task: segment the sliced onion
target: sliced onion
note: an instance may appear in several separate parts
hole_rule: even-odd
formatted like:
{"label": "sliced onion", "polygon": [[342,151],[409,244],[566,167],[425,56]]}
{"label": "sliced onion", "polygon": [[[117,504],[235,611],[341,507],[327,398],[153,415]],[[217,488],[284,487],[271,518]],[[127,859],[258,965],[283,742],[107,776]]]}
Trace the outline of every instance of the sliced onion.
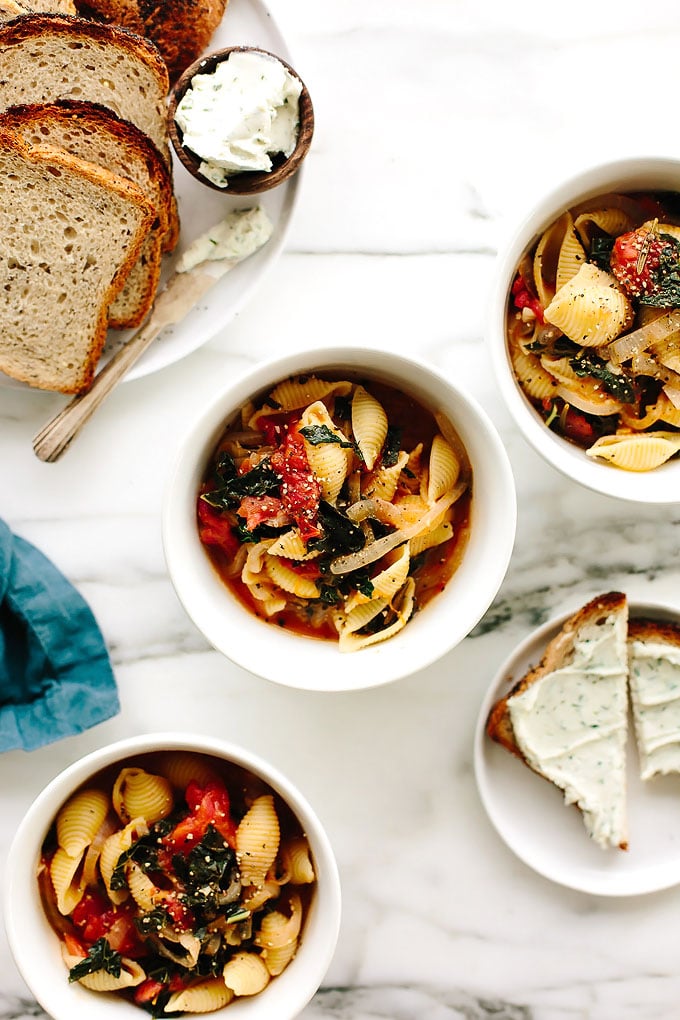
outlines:
{"label": "sliced onion", "polygon": [[396,531],[378,540],[358,551],[337,558],[331,562],[330,569],[333,574],[341,574],[348,573],[377,561],[384,555],[431,525],[433,521],[458,499],[466,489],[468,485],[467,480],[460,480],[451,492],[446,493],[416,522],[410,526]]}
{"label": "sliced onion", "polygon": [[667,384],[662,388],[665,394],[676,409],[680,409],[680,386]]}
{"label": "sliced onion", "polygon": [[109,836],[120,829],[120,822],[113,812],[109,812],[96,834],[92,842],[89,846],[84,859],[83,874],[83,880],[86,885],[93,885],[97,882],[96,867],[104,843]]}
{"label": "sliced onion", "polygon": [[622,407],[621,403],[603,393],[603,399],[593,399],[582,394],[577,390],[562,385],[556,388],[556,395],[570,405],[587,414],[603,416],[619,413]]}
{"label": "sliced onion", "polygon": [[635,355],[647,349],[652,343],[668,339],[674,333],[680,331],[680,309],[674,309],[642,327],[619,338],[609,345],[607,352],[609,357],[614,363],[619,365],[629,360]]}

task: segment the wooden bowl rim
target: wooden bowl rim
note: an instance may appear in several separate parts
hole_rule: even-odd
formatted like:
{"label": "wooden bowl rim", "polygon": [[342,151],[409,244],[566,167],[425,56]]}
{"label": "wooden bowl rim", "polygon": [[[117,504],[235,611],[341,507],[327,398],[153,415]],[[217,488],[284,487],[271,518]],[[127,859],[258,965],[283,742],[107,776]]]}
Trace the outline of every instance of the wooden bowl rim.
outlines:
{"label": "wooden bowl rim", "polygon": [[[167,119],[169,135],[176,153],[185,168],[201,183],[223,194],[240,195],[255,194],[266,191],[282,183],[296,172],[310,148],[314,127],[314,113],[310,94],[298,72],[283,58],[261,47],[245,45],[235,45],[204,54],[187,67],[170,90]],[[197,74],[210,73],[234,52],[252,52],[261,54],[279,62],[301,83],[302,88],[299,100],[299,121],[298,136],[295,148],[289,157],[284,158],[269,171],[244,171],[230,176],[228,186],[223,188],[208,179],[199,170],[201,159],[183,145],[183,135],[175,120],[175,110]]]}

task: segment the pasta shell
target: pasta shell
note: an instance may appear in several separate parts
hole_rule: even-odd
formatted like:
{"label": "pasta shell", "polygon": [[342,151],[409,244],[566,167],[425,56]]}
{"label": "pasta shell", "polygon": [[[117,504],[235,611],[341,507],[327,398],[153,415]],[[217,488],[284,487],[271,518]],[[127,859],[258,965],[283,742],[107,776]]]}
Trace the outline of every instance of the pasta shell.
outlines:
{"label": "pasta shell", "polygon": [[160,905],[170,895],[167,891],[159,889],[149,877],[135,861],[132,860],[126,863],[126,878],[129,890],[133,899],[143,912],[150,912]]}
{"label": "pasta shell", "polygon": [[336,614],[336,626],[340,634],[345,632],[350,634],[364,627],[388,606],[388,600],[383,598],[377,598],[362,604],[358,604],[349,612],[343,611]]}
{"label": "pasta shell", "polygon": [[268,576],[277,587],[300,598],[309,599],[315,599],[319,597],[319,589],[314,581],[297,573],[276,557],[268,557],[265,565]]}
{"label": "pasta shell", "polygon": [[416,536],[410,540],[409,545],[410,553],[413,558],[430,548],[434,547],[450,540],[453,536],[453,525],[449,522],[443,522],[424,535]]}
{"label": "pasta shell", "polygon": [[272,977],[280,975],[285,969],[294,957],[297,951],[298,945],[298,939],[296,939],[281,947],[263,949],[261,956],[269,973]]}
{"label": "pasta shell", "polygon": [[192,780],[202,787],[219,780],[218,772],[202,757],[190,752],[177,751],[162,753],[157,760],[157,767],[162,775],[168,779],[174,789],[183,792]]}
{"label": "pasta shell", "polygon": [[630,435],[601,436],[586,452],[589,457],[602,459],[623,470],[642,472],[654,469],[667,461],[680,451],[680,433],[660,432],[653,432]]}
{"label": "pasta shell", "polygon": [[236,835],[236,851],[243,885],[251,885],[258,886],[262,884],[278,853],[280,837],[279,822],[272,795],[264,795],[257,798],[239,824]]}
{"label": "pasta shell", "polygon": [[440,434],[436,434],[433,440],[430,453],[427,492],[427,502],[431,505],[437,501],[440,497],[453,488],[460,474],[460,465],[454,451]]}
{"label": "pasta shell", "polygon": [[107,815],[110,805],[108,796],[101,790],[92,788],[80,791],[70,798],[58,813],[56,824],[58,843],[72,858],[82,853],[92,841]]}
{"label": "pasta shell", "polygon": [[390,600],[395,593],[401,589],[408,575],[410,564],[409,544],[406,542],[384,558],[389,562],[381,572],[371,579],[372,589],[372,595],[365,595],[357,590],[345,603],[345,611],[350,614],[354,608],[365,603],[380,599]]}
{"label": "pasta shell", "polygon": [[581,267],[587,260],[586,252],[575,231],[573,222],[570,215],[559,252],[556,276],[556,290],[558,291],[576,275]]}
{"label": "pasta shell", "polygon": [[314,444],[304,438],[305,449],[310,467],[319,485],[322,498],[334,505],[350,469],[353,454],[353,450],[340,444],[347,444],[347,438],[335,425],[323,403],[319,401],[306,408],[301,417],[301,428],[322,426],[339,439],[338,443],[331,442],[327,443]]}
{"label": "pasta shell", "polygon": [[634,226],[634,221],[624,210],[613,207],[609,207],[581,213],[577,216],[574,223],[575,229],[584,245],[589,249],[594,237],[603,232],[615,237],[632,230]]}
{"label": "pasta shell", "polygon": [[524,352],[519,348],[515,348],[511,355],[512,364],[517,381],[527,396],[532,400],[539,401],[552,398],[555,391],[555,380],[543,367],[539,359],[533,354]]}
{"label": "pasta shell", "polygon": [[120,904],[129,896],[128,889],[111,889],[111,878],[121,855],[138,839],[149,831],[143,817],[132,821],[125,828],[110,835],[103,844],[99,860],[100,872],[110,900],[115,904]]}
{"label": "pasta shell", "polygon": [[302,561],[311,560],[319,556],[321,552],[314,550],[308,553],[305,541],[302,538],[299,529],[294,528],[278,537],[269,548],[269,556],[279,556],[297,561]]}
{"label": "pasta shell", "polygon": [[290,896],[289,907],[289,916],[279,910],[271,911],[262,917],[259,929],[254,938],[255,944],[264,948],[275,948],[287,945],[299,936],[302,920],[302,909],[300,897],[296,894]]}
{"label": "pasta shell", "polygon": [[[101,992],[116,991],[126,988],[135,987],[143,982],[146,978],[146,973],[138,962],[122,956],[120,976],[116,976],[104,970],[98,970],[79,979],[77,983],[93,991]],[[62,956],[67,967],[71,969],[86,958],[72,954],[62,943]]]}
{"label": "pasta shell", "polygon": [[353,652],[380,642],[389,639],[402,630],[412,615],[415,602],[415,581],[410,576],[404,586],[396,621],[382,630],[370,635],[358,635],[345,630],[340,635],[338,646],[341,652]]}
{"label": "pasta shell", "polygon": [[346,396],[351,392],[352,384],[347,381],[332,381],[324,380],[314,376],[289,379],[276,386],[271,394],[272,399],[285,411],[299,409],[317,401],[321,401],[332,395],[339,395]]}
{"label": "pasta shell", "polygon": [[259,954],[244,952],[236,952],[225,965],[223,969],[223,979],[225,984],[237,996],[245,996],[257,994],[265,988],[270,980],[270,975],[264,962]]}
{"label": "pasta shell", "polygon": [[174,807],[174,799],[171,784],[165,777],[151,774],[140,768],[131,767],[121,770],[113,786],[112,794],[114,809],[123,822],[127,823],[134,818],[143,818],[150,825],[167,816]]}
{"label": "pasta shell", "polygon": [[290,884],[295,885],[311,883],[316,879],[308,842],[303,836],[288,839],[281,849],[281,858]]}
{"label": "pasta shell", "polygon": [[535,288],[541,305],[545,308],[551,301],[556,291],[556,281],[559,256],[565,235],[571,224],[571,217],[569,212],[565,212],[545,230],[538,243],[535,252],[533,262],[533,272]]}
{"label": "pasta shell", "polygon": [[390,502],[395,495],[403,469],[408,464],[409,456],[406,451],[401,451],[395,464],[389,467],[382,467],[373,474],[366,477],[366,482],[362,489],[361,496],[368,498],[379,498]]}
{"label": "pasta shell", "polygon": [[618,287],[614,278],[594,265],[587,263],[581,267],[577,274],[559,290],[544,312],[545,320],[556,326],[570,339],[582,346],[601,346],[615,340],[632,320],[632,308],[628,299]]}
{"label": "pasta shell", "polygon": [[388,425],[387,416],[381,404],[362,386],[357,386],[352,401],[352,428],[356,442],[368,470],[372,469],[382,449],[387,435]]}
{"label": "pasta shell", "polygon": [[220,1009],[229,1004],[234,997],[233,991],[226,986],[222,978],[217,977],[206,979],[172,994],[164,1007],[164,1012],[169,1013],[184,1012],[198,1014],[212,1012]]}
{"label": "pasta shell", "polygon": [[66,915],[70,914],[84,896],[84,883],[77,877],[82,858],[82,853],[76,857],[72,857],[60,846],[53,856],[50,866],[50,876],[55,894],[57,908],[61,914]]}

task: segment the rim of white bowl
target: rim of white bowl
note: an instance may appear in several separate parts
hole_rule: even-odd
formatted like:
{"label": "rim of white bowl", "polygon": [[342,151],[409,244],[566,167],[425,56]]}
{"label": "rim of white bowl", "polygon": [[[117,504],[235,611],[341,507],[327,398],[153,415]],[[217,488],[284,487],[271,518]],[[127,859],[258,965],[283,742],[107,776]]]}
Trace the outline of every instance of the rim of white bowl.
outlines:
{"label": "rim of white bowl", "polygon": [[225,759],[254,773],[275,790],[290,807],[308,837],[317,870],[317,887],[305,923],[304,936],[294,962],[256,997],[231,1002],[228,1017],[238,1020],[293,1020],[318,990],[335,953],[340,926],[342,905],[340,878],[334,852],[322,823],[301,791],[281,771],[257,754],[230,742],[194,733],[175,731],[138,735],[109,744],[82,757],[55,776],[30,805],[17,830],[7,856],[3,892],[5,925],[12,954],[20,973],[42,1007],[56,1020],[73,1020],[92,1015],[93,1009],[102,1020],[137,1020],[144,1014],[132,1003],[115,996],[101,995],[69,984],[59,948],[59,939],[48,922],[41,904],[36,876],[40,847],[57,812],[68,796],[91,776],[108,765],[132,756],[167,750],[192,751]]}
{"label": "rim of white bowl", "polygon": [[583,450],[549,430],[526,399],[516,380],[507,356],[506,327],[506,309],[511,284],[522,256],[561,212],[577,203],[613,190],[672,190],[680,192],[680,160],[662,156],[624,158],[600,163],[579,172],[552,189],[524,217],[499,255],[486,332],[496,379],[505,401],[517,425],[528,442],[543,458],[566,476],[593,491],[632,502],[663,504],[680,502],[680,461],[669,462],[652,472],[632,473],[589,459]]}
{"label": "rim of white bowl", "polygon": [[[327,692],[366,689],[390,683],[425,668],[442,657],[467,636],[489,608],[505,576],[513,548],[516,525],[516,493],[510,461],[494,425],[480,405],[433,366],[375,348],[353,346],[303,352],[269,361],[242,374],[197,417],[182,441],[166,487],[162,529],[166,564],[177,594],[190,618],[213,646],[233,662],[252,673],[286,687]],[[453,421],[473,463],[474,492],[472,500],[470,538],[460,566],[443,590],[396,637],[352,654],[339,653],[336,643],[281,631],[254,616],[229,592],[217,576],[199,540],[195,522],[195,502],[202,473],[228,419],[250,397],[290,375],[327,370],[380,379],[405,390],[428,406],[452,402],[458,410]],[[262,642],[272,645],[276,661],[262,653]],[[455,617],[446,608],[458,594]]]}

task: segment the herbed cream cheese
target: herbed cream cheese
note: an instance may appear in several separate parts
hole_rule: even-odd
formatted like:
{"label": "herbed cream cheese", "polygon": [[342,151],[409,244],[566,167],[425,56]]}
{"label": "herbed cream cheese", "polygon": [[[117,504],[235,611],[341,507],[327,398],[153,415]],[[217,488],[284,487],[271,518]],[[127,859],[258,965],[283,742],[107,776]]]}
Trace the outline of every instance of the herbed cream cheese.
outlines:
{"label": "herbed cream cheese", "polygon": [[247,171],[272,171],[272,155],[281,153],[287,158],[295,150],[299,129],[299,99],[302,83],[275,57],[256,52],[235,51],[217,65],[213,72],[195,75],[176,110],[174,119],[183,133],[183,144],[201,159],[200,172],[215,185],[227,188],[230,175]]}
{"label": "herbed cream cheese", "polygon": [[646,780],[655,775],[680,771],[680,648],[673,645],[643,640],[630,640],[629,645],[630,687],[642,780]]}
{"label": "herbed cream cheese", "polygon": [[602,624],[582,628],[568,662],[560,668],[548,673],[507,701],[516,741],[529,764],[563,791],[566,804],[578,804],[589,835],[602,847],[617,846],[626,840],[625,779],[625,748],[627,736],[627,675],[626,620],[624,614],[613,614]]}

